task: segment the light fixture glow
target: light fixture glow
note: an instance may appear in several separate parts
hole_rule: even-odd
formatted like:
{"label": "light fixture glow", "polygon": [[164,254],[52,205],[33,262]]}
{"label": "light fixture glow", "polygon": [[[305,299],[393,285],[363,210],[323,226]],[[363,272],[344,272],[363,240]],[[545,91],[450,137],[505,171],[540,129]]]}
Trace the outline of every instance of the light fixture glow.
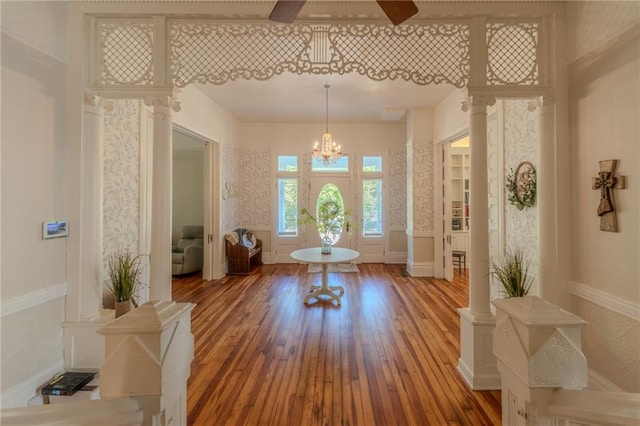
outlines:
{"label": "light fixture glow", "polygon": [[329,85],[325,83],[324,87],[326,91],[326,128],[320,143],[316,141],[314,144],[312,153],[313,157],[321,161],[324,166],[328,166],[335,163],[342,155],[341,148],[333,139],[331,133],[329,133],[328,97],[328,93]]}

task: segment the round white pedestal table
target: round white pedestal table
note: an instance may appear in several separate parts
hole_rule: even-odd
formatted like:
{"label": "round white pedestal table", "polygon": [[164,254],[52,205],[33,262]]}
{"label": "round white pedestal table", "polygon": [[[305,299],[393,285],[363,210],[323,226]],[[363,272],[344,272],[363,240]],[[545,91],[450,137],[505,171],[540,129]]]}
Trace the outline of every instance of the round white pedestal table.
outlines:
{"label": "round white pedestal table", "polygon": [[337,247],[333,247],[330,254],[322,254],[320,246],[311,248],[301,249],[295,251],[290,254],[291,258],[300,262],[314,264],[320,264],[322,267],[322,280],[320,286],[314,285],[309,293],[303,300],[306,305],[311,298],[317,298],[321,295],[329,296],[332,300],[336,300],[337,304],[341,306],[341,297],[344,293],[344,288],[341,286],[328,286],[328,265],[332,264],[347,263],[359,257],[360,253],[351,249]]}

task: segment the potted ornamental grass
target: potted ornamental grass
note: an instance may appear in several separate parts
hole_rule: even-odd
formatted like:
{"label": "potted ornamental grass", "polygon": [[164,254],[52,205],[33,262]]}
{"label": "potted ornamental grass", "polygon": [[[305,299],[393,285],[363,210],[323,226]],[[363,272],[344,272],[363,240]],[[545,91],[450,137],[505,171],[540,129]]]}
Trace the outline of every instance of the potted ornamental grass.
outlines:
{"label": "potted ornamental grass", "polygon": [[502,284],[504,294],[509,298],[526,296],[530,290],[533,283],[533,279],[528,272],[530,264],[530,260],[526,257],[520,249],[508,250],[503,257],[497,260],[490,259],[490,272],[493,277]]}
{"label": "potted ornamental grass", "polygon": [[108,287],[115,299],[115,317],[117,318],[139,305],[135,299],[138,288],[141,284],[140,280],[143,269],[141,262],[143,254],[135,255],[129,251],[120,251],[113,254],[109,260],[108,264],[109,276],[109,282]]}

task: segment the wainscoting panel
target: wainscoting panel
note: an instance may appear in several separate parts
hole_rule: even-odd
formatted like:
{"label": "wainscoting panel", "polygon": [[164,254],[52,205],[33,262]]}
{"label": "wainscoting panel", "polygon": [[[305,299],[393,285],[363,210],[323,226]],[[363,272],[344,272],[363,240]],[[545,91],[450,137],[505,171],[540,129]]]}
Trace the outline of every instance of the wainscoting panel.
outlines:
{"label": "wainscoting panel", "polygon": [[570,286],[571,300],[571,311],[589,323],[584,327],[583,346],[591,370],[590,377],[597,377],[600,385],[610,388],[614,385],[626,392],[640,392],[640,322],[638,312],[638,306],[580,283],[572,282]]}

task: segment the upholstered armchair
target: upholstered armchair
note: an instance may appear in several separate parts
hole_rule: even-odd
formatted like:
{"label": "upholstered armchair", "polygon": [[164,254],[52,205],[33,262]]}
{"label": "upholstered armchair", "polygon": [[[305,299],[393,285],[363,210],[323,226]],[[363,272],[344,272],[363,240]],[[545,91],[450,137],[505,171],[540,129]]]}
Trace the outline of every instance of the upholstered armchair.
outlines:
{"label": "upholstered armchair", "polygon": [[203,265],[204,239],[204,230],[202,225],[192,225],[190,226],[183,226],[181,239],[179,241],[178,245],[172,248],[172,275],[178,275],[186,274],[202,270]]}

